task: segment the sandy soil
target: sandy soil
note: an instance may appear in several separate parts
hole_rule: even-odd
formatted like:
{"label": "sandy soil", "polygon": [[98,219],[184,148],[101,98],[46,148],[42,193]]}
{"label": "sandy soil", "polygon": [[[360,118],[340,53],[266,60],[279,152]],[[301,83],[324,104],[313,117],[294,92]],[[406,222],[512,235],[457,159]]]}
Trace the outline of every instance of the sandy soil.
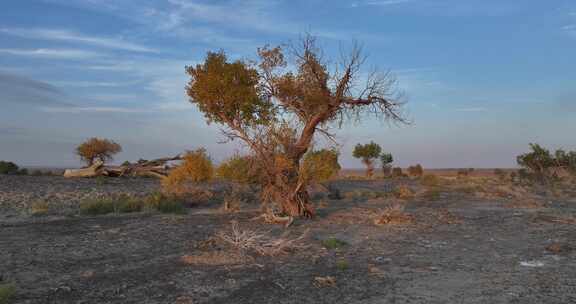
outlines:
{"label": "sandy soil", "polygon": [[[232,221],[238,221],[240,227],[278,236],[286,231],[283,227],[250,220],[258,214],[254,205],[237,213],[220,213],[215,205],[193,209],[186,215],[150,215],[140,214],[91,217],[23,217],[20,221],[0,220],[0,280],[15,284],[18,290],[12,303],[576,303],[576,221],[576,202],[570,197],[559,199],[546,198],[543,205],[537,208],[510,208],[509,199],[443,189],[433,200],[421,197],[400,201],[386,197],[365,197],[361,194],[347,194],[359,190],[390,192],[396,186],[386,181],[342,181],[332,184],[344,194],[342,199],[315,198],[319,214],[315,220],[298,220],[287,230],[290,236],[297,237],[308,231],[304,240],[309,248],[278,256],[268,257],[249,252],[244,254],[214,239],[218,232],[229,231]],[[373,225],[373,215],[393,201],[401,203],[414,219],[413,224],[381,226]],[[323,240],[334,238],[346,243],[338,248],[325,248]],[[413,182],[403,182],[415,188]]]}

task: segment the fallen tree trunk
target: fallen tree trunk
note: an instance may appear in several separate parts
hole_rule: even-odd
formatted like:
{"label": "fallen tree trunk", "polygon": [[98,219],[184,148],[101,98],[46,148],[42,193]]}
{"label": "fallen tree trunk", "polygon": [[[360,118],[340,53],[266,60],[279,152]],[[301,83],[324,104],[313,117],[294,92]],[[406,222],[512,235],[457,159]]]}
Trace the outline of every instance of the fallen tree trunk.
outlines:
{"label": "fallen tree trunk", "polygon": [[73,177],[92,177],[97,176],[99,175],[104,164],[102,161],[98,160],[93,164],[90,167],[78,169],[69,169],[65,170],[64,175],[64,177],[70,178]]}
{"label": "fallen tree trunk", "polygon": [[71,178],[75,178],[105,176],[111,177],[134,176],[138,176],[162,178],[167,176],[171,168],[171,167],[166,164],[171,161],[183,160],[183,155],[176,155],[178,156],[155,159],[148,161],[141,161],[137,163],[118,166],[104,166],[104,163],[100,161],[95,162],[92,166],[80,169],[69,169],[65,170],[64,177]]}

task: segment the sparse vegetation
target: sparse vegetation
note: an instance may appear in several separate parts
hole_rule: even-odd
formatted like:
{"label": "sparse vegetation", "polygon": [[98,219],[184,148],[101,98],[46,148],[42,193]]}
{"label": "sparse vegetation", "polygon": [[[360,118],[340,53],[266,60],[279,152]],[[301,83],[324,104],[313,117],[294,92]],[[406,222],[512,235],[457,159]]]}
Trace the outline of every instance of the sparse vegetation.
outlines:
{"label": "sparse vegetation", "polygon": [[339,249],[343,247],[348,245],[348,243],[342,240],[332,237],[322,240],[322,244],[325,248],[335,250],[335,249]]}
{"label": "sparse vegetation", "polygon": [[28,170],[24,168],[19,168],[19,166],[12,162],[2,161],[0,161],[0,174],[11,175],[28,175]]}
{"label": "sparse vegetation", "polygon": [[414,220],[413,216],[409,214],[404,211],[404,205],[398,204],[394,204],[389,206],[378,212],[374,218],[374,224],[379,226],[386,225],[402,225],[411,224]]}
{"label": "sparse vegetation", "polygon": [[434,187],[438,186],[440,183],[440,178],[437,176],[433,174],[425,174],[427,175],[423,175],[420,179],[421,184],[425,186]]}
{"label": "sparse vegetation", "polygon": [[90,167],[97,159],[103,163],[112,160],[114,155],[122,151],[122,147],[117,143],[111,140],[107,139],[98,138],[94,137],[89,139],[83,143],[79,145],[76,149],[76,153],[80,158],[83,161]]}
{"label": "sparse vegetation", "polygon": [[16,292],[16,287],[12,284],[0,284],[0,304],[9,304]]}
{"label": "sparse vegetation", "polygon": [[519,177],[523,180],[529,180],[544,184],[552,184],[560,180],[562,175],[567,175],[572,177],[576,177],[576,151],[571,151],[567,152],[563,150],[558,150],[553,154],[547,149],[537,144],[529,144],[532,151],[518,156],[517,159],[517,163],[524,169],[521,173],[519,170]]}
{"label": "sparse vegetation", "polygon": [[183,202],[175,198],[161,194],[152,194],[145,197],[134,197],[126,195],[119,195],[96,199],[90,199],[80,203],[79,208],[81,215],[102,215],[114,213],[129,213],[145,211],[156,211],[163,213],[183,214],[186,210]]}

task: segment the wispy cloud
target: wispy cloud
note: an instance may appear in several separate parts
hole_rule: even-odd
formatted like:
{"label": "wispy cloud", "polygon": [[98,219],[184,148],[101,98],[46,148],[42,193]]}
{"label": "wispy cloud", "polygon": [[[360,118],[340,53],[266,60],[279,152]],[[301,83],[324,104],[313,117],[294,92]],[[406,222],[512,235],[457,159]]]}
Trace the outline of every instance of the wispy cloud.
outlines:
{"label": "wispy cloud", "polygon": [[486,108],[482,107],[469,107],[467,108],[461,108],[455,109],[455,111],[460,112],[486,112],[487,110]]}
{"label": "wispy cloud", "polygon": [[127,82],[113,82],[91,81],[52,81],[52,83],[58,86],[62,86],[83,87],[121,87],[130,86],[138,83],[137,81]]}
{"label": "wispy cloud", "polygon": [[365,3],[365,5],[380,6],[387,6],[403,4],[417,1],[415,0],[383,0],[379,1],[369,1]]}
{"label": "wispy cloud", "polygon": [[150,48],[127,41],[121,38],[113,38],[92,36],[68,30],[56,29],[35,29],[13,28],[1,28],[0,32],[6,34],[25,38],[46,40],[50,40],[70,42],[95,46],[106,48],[114,49],[137,52],[157,52]]}
{"label": "wispy cloud", "polygon": [[34,49],[24,49],[4,48],[0,48],[0,54],[38,58],[63,59],[86,59],[98,57],[103,56],[103,54],[91,51],[80,50],[76,49],[48,49],[44,48]]}
{"label": "wispy cloud", "polygon": [[72,107],[41,107],[40,110],[50,113],[68,113],[72,114],[85,113],[149,113],[154,111],[150,109],[135,108],[121,107],[107,107],[85,106],[87,107],[79,106],[74,106]]}

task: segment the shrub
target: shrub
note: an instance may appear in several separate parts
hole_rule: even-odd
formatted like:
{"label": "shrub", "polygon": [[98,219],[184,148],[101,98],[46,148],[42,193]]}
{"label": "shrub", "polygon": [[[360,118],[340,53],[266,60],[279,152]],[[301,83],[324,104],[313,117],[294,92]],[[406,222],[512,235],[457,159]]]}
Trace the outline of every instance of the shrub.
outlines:
{"label": "shrub", "polygon": [[420,180],[421,184],[426,186],[435,187],[433,186],[438,186],[440,182],[440,180],[437,175],[431,174],[425,174]]}
{"label": "shrub", "polygon": [[118,144],[111,140],[98,138],[94,137],[89,139],[83,143],[79,145],[76,149],[76,153],[82,161],[86,162],[88,166],[91,166],[96,159],[104,163],[105,162],[113,159],[113,155],[114,155],[122,151],[122,147]]}
{"label": "shrub", "polygon": [[553,154],[548,150],[537,144],[529,144],[532,151],[518,156],[517,159],[517,163],[525,170],[519,177],[522,179],[532,180],[542,183],[551,183],[558,180],[562,172],[575,176],[576,176],[576,151],[571,151],[567,152],[563,150],[558,150]]}
{"label": "shrub", "polygon": [[398,178],[399,177],[403,177],[403,173],[402,168],[398,167],[394,167],[392,170],[392,177]]}
{"label": "shrub", "polygon": [[347,245],[348,245],[348,243],[342,240],[333,237],[326,239],[322,240],[322,244],[325,248],[330,249],[338,249]]}
{"label": "shrub", "polygon": [[404,206],[399,204],[395,204],[385,208],[375,215],[374,220],[373,219],[374,224],[379,226],[386,225],[401,225],[410,224],[414,222],[414,217],[404,211]]}
{"label": "shrub", "polygon": [[494,175],[501,181],[505,181],[508,174],[504,170],[500,169],[494,169]]}
{"label": "shrub", "polygon": [[109,199],[90,199],[80,203],[80,214],[85,215],[102,215],[112,213],[116,211],[116,207],[113,200]]}
{"label": "shrub", "polygon": [[370,178],[373,174],[374,168],[374,161],[380,156],[381,152],[381,147],[377,144],[372,141],[370,143],[362,145],[363,144],[357,144],[352,152],[354,157],[362,160],[362,162],[366,167],[366,176]]}
{"label": "shrub", "polygon": [[421,177],[423,174],[423,169],[421,165],[419,164],[418,164],[414,166],[410,166],[408,169],[408,173],[410,176],[417,177]]}
{"label": "shrub", "polygon": [[30,214],[33,216],[41,216],[45,215],[49,213],[49,205],[46,201],[40,200],[41,201],[37,201],[32,204],[30,210]]}
{"label": "shrub", "polygon": [[0,304],[8,304],[11,299],[14,295],[16,291],[15,285],[11,284],[0,284]]}
{"label": "shrub", "polygon": [[0,174],[15,175],[19,173],[19,168],[15,163],[11,162],[4,161],[0,161]]}
{"label": "shrub", "polygon": [[259,167],[255,158],[251,156],[246,156],[234,155],[234,156],[221,163],[218,167],[216,171],[216,176],[227,180],[239,183],[248,184],[256,184],[260,183],[262,175],[261,172],[261,168]]}
{"label": "shrub", "polygon": [[311,151],[306,154],[302,163],[302,174],[308,181],[321,182],[326,181],[336,176],[341,168],[340,164],[338,162],[339,153],[333,149],[321,149],[323,150]]}
{"label": "shrub", "polygon": [[467,177],[469,174],[469,170],[467,169],[459,169],[457,172],[457,176],[460,177]]}
{"label": "shrub", "polygon": [[187,212],[183,202],[176,197],[163,194],[163,193],[158,192],[147,196],[144,202],[144,206],[146,210],[151,211],[157,211],[163,213],[183,214]]}
{"label": "shrub", "polygon": [[189,151],[184,157],[182,164],[171,170],[168,176],[162,180],[163,189],[168,193],[177,194],[182,194],[189,190],[186,186],[190,183],[196,183],[209,181],[213,176],[214,171],[212,162],[207,154],[205,149],[201,148],[194,151]]}
{"label": "shrub", "polygon": [[413,197],[414,195],[413,191],[407,186],[403,185],[402,185],[397,188],[396,188],[394,192],[396,197],[400,199],[409,199]]}

